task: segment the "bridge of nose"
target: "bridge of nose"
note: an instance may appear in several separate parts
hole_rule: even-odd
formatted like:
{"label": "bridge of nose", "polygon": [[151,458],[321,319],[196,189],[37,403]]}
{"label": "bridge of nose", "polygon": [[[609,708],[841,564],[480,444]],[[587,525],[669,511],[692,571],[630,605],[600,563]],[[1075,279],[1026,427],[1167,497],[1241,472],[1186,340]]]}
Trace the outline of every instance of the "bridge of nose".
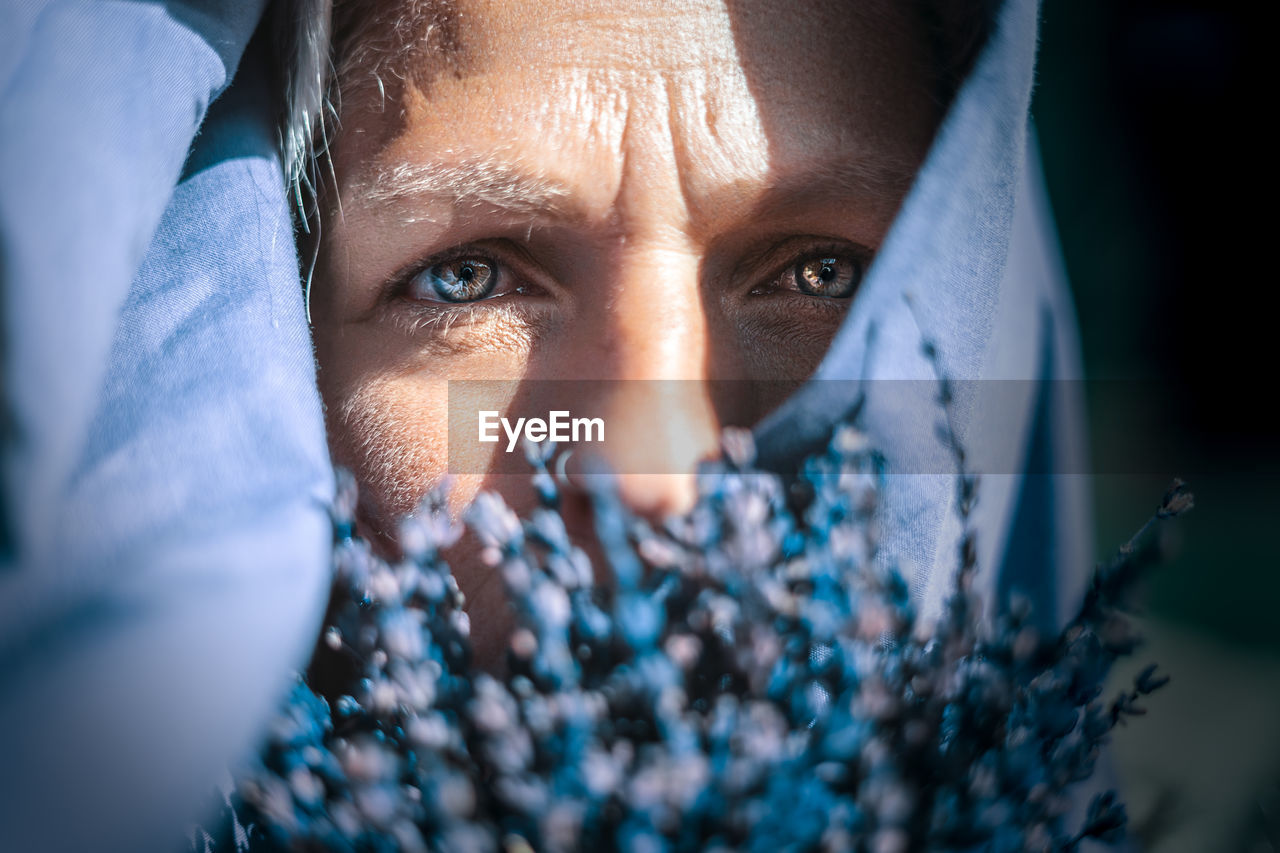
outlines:
{"label": "bridge of nose", "polygon": [[605,442],[577,447],[580,461],[594,455],[615,473],[622,497],[638,513],[660,515],[685,509],[693,502],[694,486],[692,475],[699,460],[716,451],[720,423],[710,395],[706,307],[699,286],[700,260],[692,250],[638,240],[619,252],[609,274],[575,317],[576,326],[547,372],[574,381],[561,390],[569,410],[605,420]]}

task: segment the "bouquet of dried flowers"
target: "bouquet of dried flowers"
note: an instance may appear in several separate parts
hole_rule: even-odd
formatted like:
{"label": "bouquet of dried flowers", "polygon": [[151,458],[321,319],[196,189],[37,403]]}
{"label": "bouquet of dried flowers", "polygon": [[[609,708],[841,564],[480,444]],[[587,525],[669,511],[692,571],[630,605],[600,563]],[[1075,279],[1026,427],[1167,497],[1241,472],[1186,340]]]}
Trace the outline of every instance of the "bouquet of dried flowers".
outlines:
{"label": "bouquet of dried flowers", "polygon": [[[1041,634],[1024,599],[998,603],[986,617],[973,588],[976,551],[968,523],[978,480],[961,469],[958,508],[965,526],[952,594],[936,624],[922,624],[901,574],[877,551],[874,519],[884,463],[856,428],[846,427],[789,482],[757,470],[749,432],[726,431],[722,459],[700,475],[700,495],[693,512],[655,527],[631,515],[607,485],[593,491],[594,519],[613,584],[596,587],[591,561],[566,535],[549,444],[526,447],[541,505],[520,519],[495,495],[482,493],[459,523],[449,520],[443,492],[432,493],[398,529],[403,559],[388,564],[354,533],[355,482],[342,472],[335,512],[335,603],[322,642],[351,659],[359,672],[348,693],[327,702],[300,679],[276,719],[258,763],[241,771],[227,792],[221,823],[193,835],[196,850],[488,851],[863,850],[878,853],[925,850],[1072,851],[1087,840],[1114,841],[1123,835],[1126,814],[1113,792],[1094,795],[1085,810],[1070,808],[1114,726],[1143,710],[1139,701],[1167,681],[1150,666],[1120,696],[1105,701],[1101,688],[1112,663],[1139,643],[1124,617],[1125,594],[1152,549],[1138,547],[1142,531],[1097,569],[1077,616],[1055,637]],[[464,601],[442,555],[466,526],[483,542],[482,558],[502,576],[516,621],[504,676],[487,675],[471,664]],[[1191,494],[1176,480],[1147,526],[1191,507]],[[964,453],[945,428],[960,463]]]}

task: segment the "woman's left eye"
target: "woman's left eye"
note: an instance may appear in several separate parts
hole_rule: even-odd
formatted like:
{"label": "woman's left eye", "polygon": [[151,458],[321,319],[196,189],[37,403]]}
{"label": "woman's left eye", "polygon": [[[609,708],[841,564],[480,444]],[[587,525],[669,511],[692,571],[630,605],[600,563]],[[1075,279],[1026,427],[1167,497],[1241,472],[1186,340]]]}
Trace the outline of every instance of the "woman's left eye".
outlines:
{"label": "woman's left eye", "polygon": [[477,257],[461,257],[436,264],[419,272],[410,279],[408,290],[411,297],[431,302],[462,303],[476,302],[491,296],[499,286],[502,276],[499,265]]}
{"label": "woman's left eye", "polygon": [[794,289],[807,295],[838,299],[850,298],[857,289],[863,277],[863,265],[861,261],[852,257],[835,253],[820,253],[803,257],[779,277],[776,284],[783,289]]}

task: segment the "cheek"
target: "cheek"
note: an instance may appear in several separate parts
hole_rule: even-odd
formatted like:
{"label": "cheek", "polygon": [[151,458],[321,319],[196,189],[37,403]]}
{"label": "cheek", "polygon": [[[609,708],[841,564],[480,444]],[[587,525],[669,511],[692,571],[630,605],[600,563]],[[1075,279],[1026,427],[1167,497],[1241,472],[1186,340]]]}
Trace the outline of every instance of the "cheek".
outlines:
{"label": "cheek", "polygon": [[447,390],[444,382],[405,383],[392,380],[372,380],[347,393],[329,391],[325,394],[329,435],[336,463],[352,468],[361,486],[361,510],[379,525],[415,509],[423,494],[441,482],[448,469],[447,411]]}
{"label": "cheek", "polygon": [[[326,322],[322,313],[315,328],[319,386],[323,398],[330,448],[334,463],[351,469],[360,485],[360,514],[371,532],[389,532],[396,518],[415,510],[424,494],[441,484],[450,473],[449,439],[449,379],[510,378],[511,371],[524,364],[530,347],[527,323],[465,322],[416,327],[414,320],[391,315],[374,324]],[[455,514],[476,495],[481,478],[472,473],[449,476],[449,504]],[[478,472],[487,468],[482,460],[454,459],[453,471]]]}

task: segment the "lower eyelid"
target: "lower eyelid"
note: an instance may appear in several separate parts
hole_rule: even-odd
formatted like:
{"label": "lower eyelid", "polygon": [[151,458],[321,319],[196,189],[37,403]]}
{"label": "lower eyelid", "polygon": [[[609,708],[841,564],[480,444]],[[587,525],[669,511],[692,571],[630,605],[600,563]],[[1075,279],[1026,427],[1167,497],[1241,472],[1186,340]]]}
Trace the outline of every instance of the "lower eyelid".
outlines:
{"label": "lower eyelid", "polygon": [[410,297],[399,298],[388,305],[383,318],[404,333],[412,336],[427,334],[435,336],[445,335],[454,330],[468,330],[473,333],[483,332],[483,327],[501,323],[508,332],[545,325],[550,318],[553,306],[539,299],[540,304],[498,296],[467,303],[430,302]]}
{"label": "lower eyelid", "polygon": [[443,313],[455,313],[462,311],[510,309],[508,302],[529,301],[538,298],[538,293],[534,287],[524,284],[517,284],[505,290],[493,293],[472,301],[453,302],[442,299],[424,299],[404,293],[392,301],[402,303],[405,308],[411,311]]}

